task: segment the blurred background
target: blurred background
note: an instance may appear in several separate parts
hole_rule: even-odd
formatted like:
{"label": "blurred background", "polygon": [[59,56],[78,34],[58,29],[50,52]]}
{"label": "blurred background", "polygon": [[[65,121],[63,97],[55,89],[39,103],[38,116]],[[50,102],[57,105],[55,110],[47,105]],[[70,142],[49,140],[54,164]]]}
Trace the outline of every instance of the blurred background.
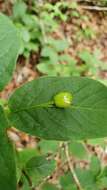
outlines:
{"label": "blurred background", "polygon": [[[4,99],[11,95],[14,89],[15,89],[26,82],[45,75],[48,76],[86,76],[98,80],[107,86],[107,0],[0,0],[0,11],[6,14],[12,20],[18,31],[21,39],[20,55],[17,62],[17,66],[12,80],[2,93],[0,93],[0,97]],[[48,158],[55,161],[55,166],[50,169],[51,173],[46,175],[46,168],[42,174],[38,174],[38,179],[36,183],[37,189],[50,190],[82,190],[75,181],[72,176],[67,159],[65,142],[49,141],[39,139],[20,132],[13,128],[9,132],[10,138],[15,142],[16,146],[20,153],[20,158],[21,162],[25,162],[26,158],[33,155],[42,155],[46,154]],[[107,190],[107,138],[101,139],[87,140],[83,142],[68,142],[68,149],[70,159],[79,181],[84,190]],[[19,184],[19,189],[24,190],[28,190],[29,188],[27,182]]]}

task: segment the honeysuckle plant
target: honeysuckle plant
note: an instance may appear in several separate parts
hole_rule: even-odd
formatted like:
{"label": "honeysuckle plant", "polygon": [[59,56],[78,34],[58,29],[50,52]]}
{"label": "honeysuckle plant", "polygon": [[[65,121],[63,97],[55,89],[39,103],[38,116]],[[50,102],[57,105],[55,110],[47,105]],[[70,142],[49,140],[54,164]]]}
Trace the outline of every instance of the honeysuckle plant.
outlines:
{"label": "honeysuckle plant", "polygon": [[[44,176],[49,174],[52,170],[54,163],[52,163],[43,156],[41,158],[40,156],[31,158],[19,167],[18,172],[17,169],[18,162],[16,159],[16,153],[15,149],[13,145],[9,139],[7,133],[7,129],[11,128],[12,126],[31,135],[40,137],[44,139],[51,140],[65,141],[72,140],[81,140],[93,138],[106,137],[107,135],[107,87],[95,80],[89,78],[83,77],[41,77],[32,81],[28,82],[19,88],[15,90],[9,98],[4,102],[0,99],[0,190],[4,189],[7,190],[16,190],[18,185],[19,181],[23,180],[23,175],[27,176],[29,183],[29,189],[34,189],[35,184],[32,184],[29,179],[28,173],[36,172],[40,177],[40,171],[45,172]],[[15,27],[9,19],[4,15],[0,13],[0,91],[2,91],[11,79],[14,70],[20,47],[20,38]],[[38,169],[39,166],[40,168],[41,162],[44,167]]]}

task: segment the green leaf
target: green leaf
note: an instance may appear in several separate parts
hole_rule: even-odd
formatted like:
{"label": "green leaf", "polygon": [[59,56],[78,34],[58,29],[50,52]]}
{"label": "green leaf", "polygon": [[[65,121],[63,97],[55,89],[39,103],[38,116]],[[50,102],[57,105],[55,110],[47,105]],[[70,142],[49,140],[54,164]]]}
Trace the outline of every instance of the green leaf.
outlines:
{"label": "green leaf", "polygon": [[54,47],[57,52],[61,52],[65,50],[69,47],[69,44],[67,40],[65,39],[60,39],[62,40],[58,39],[60,40],[56,39],[58,40],[51,38],[48,39],[48,44],[49,44],[53,47]]}
{"label": "green leaf", "polygon": [[26,178],[24,179],[21,179],[22,178],[22,172],[23,168],[25,168],[26,163],[33,157],[39,155],[39,154],[36,149],[27,148],[21,151],[17,151],[16,158],[17,172],[17,182],[18,180],[19,182],[20,178],[22,182],[23,180],[25,181],[23,182],[25,187],[26,187]]}
{"label": "green leaf", "polygon": [[98,176],[103,177],[107,177],[107,166],[105,166],[101,172],[102,173]]}
{"label": "green leaf", "polygon": [[69,172],[67,173],[66,173],[62,176],[60,178],[60,184],[64,190],[68,190],[72,189],[73,190],[77,190],[76,186],[71,173]]}
{"label": "green leaf", "polygon": [[[49,76],[56,76],[57,74],[57,65],[53,64],[52,65],[50,61],[47,61],[43,63],[40,63],[36,66],[38,70],[42,73],[47,74]],[[59,64],[58,63],[58,65],[59,65]]]}
{"label": "green leaf", "polygon": [[0,189],[3,190],[1,189],[10,190],[16,190],[16,170],[15,166],[14,153],[12,145],[8,138],[6,134],[6,129],[8,126],[8,124],[3,112],[2,108],[0,106]]}
{"label": "green leaf", "polygon": [[88,65],[93,64],[93,65],[96,64],[96,61],[93,60],[93,56],[94,57],[88,50],[84,50],[80,52],[79,55],[79,56],[82,60],[83,61]]}
{"label": "green leaf", "polygon": [[[30,134],[42,137],[46,139],[62,140],[77,139],[83,139],[103,137],[107,136],[107,87],[97,81],[88,78],[80,77],[43,77],[32,81],[26,84],[20,88],[16,90],[9,100],[9,105],[11,113],[10,112],[9,118],[13,126],[17,128]],[[66,91],[72,93],[73,97],[73,101],[71,107],[64,109],[58,108],[54,106],[49,106],[49,102],[53,101],[53,97],[54,97],[56,93]]]}
{"label": "green leaf", "polygon": [[58,190],[58,188],[53,184],[49,183],[45,183],[42,187],[42,190]]}
{"label": "green leaf", "polygon": [[61,175],[60,182],[62,186],[67,186],[70,182],[70,184],[73,183],[74,183],[73,178],[71,173],[69,172],[70,173],[65,173],[62,177]]}
{"label": "green leaf", "polygon": [[89,187],[93,188],[93,186],[95,190],[96,190],[96,180],[93,174],[90,170],[81,169],[77,168],[76,171],[76,173],[82,187],[85,188],[91,188]]}
{"label": "green leaf", "polygon": [[40,151],[40,153],[45,154],[49,153],[53,153],[57,152],[59,143],[58,141],[50,141],[50,142],[46,140],[42,140],[38,143],[37,147]]}
{"label": "green leaf", "polygon": [[74,10],[74,12],[73,9],[71,12],[71,16],[74,17],[79,18],[80,16],[79,12]]}
{"label": "green leaf", "polygon": [[61,54],[59,57],[59,61],[62,61],[63,63],[63,61],[69,64],[73,67],[74,66],[76,66],[76,62],[77,64],[76,60],[69,55],[67,54]]}
{"label": "green leaf", "polygon": [[85,149],[85,148],[81,142],[73,141],[69,143],[69,150],[73,156],[77,157],[78,158],[84,159],[84,157],[87,157],[87,153]]}
{"label": "green leaf", "polygon": [[20,35],[22,39],[24,42],[25,43],[29,42],[30,40],[30,32],[25,28],[27,27],[21,27],[20,30]]}
{"label": "green leaf", "polygon": [[17,19],[22,18],[23,18],[24,14],[25,15],[27,8],[26,4],[23,2],[15,2],[14,6],[13,7],[13,18]]}
{"label": "green leaf", "polygon": [[50,160],[46,159],[46,156],[36,156],[38,157],[33,157],[32,159],[28,161],[26,165],[25,170],[28,174],[30,176],[31,176],[33,184],[35,185],[39,183],[42,179],[43,181],[43,178],[48,176],[51,175],[55,168],[55,162],[54,160]]}
{"label": "green leaf", "polygon": [[50,63],[55,64],[57,64],[58,60],[58,55],[56,51],[52,48],[47,46],[45,46],[42,51],[41,55],[44,57],[45,57],[49,58],[50,62]]}
{"label": "green leaf", "polygon": [[104,62],[100,61],[100,57],[99,56],[101,53],[97,50],[94,51],[92,55],[88,50],[82,50],[79,54],[79,56],[84,63],[86,64],[88,69],[90,69],[90,70],[95,76],[96,73],[98,68],[101,67],[102,67],[103,63]]}
{"label": "green leaf", "polygon": [[97,156],[92,156],[90,165],[90,169],[95,176],[96,176],[100,173],[101,169],[101,165],[100,161]]}
{"label": "green leaf", "polygon": [[39,154],[37,153],[36,149],[30,149],[32,148],[28,149],[27,147],[27,149],[20,151],[17,153],[17,157],[18,163],[21,168],[23,168],[30,159],[35,156]]}
{"label": "green leaf", "polygon": [[79,8],[78,7],[78,6],[77,2],[73,2],[70,4],[70,8],[75,9]]}
{"label": "green leaf", "polygon": [[29,184],[25,176],[23,174],[20,179],[21,185],[19,186],[22,186],[18,189],[25,190],[31,190],[31,187],[30,189]]}
{"label": "green leaf", "polygon": [[[105,177],[101,178],[98,182],[98,187],[102,188],[101,189],[107,188],[107,177]],[[105,189],[105,190],[106,190],[107,189]]]}
{"label": "green leaf", "polygon": [[106,145],[105,142],[106,138],[107,137],[103,138],[89,139],[88,142],[89,144],[97,146],[95,145],[99,145],[105,149]]}
{"label": "green leaf", "polygon": [[19,48],[19,41],[20,41],[18,36],[17,31],[13,24],[11,22],[7,17],[0,13],[0,92],[9,81],[11,79],[12,75],[15,65],[18,54]]}

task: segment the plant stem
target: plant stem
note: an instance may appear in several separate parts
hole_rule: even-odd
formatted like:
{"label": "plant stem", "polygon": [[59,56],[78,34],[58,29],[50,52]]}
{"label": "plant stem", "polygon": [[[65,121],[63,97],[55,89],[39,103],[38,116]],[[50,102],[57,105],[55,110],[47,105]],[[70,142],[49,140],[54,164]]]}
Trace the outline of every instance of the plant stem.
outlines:
{"label": "plant stem", "polygon": [[23,175],[24,175],[28,182],[29,186],[31,190],[35,190],[35,188],[34,188],[31,180],[29,176],[26,172],[25,170],[22,170]]}
{"label": "plant stem", "polygon": [[68,146],[68,142],[67,142],[65,143],[64,144],[65,152],[68,164],[69,168],[73,178],[78,190],[83,190],[83,188],[82,188],[78,178],[75,172],[73,165],[72,165],[69,153]]}
{"label": "plant stem", "polygon": [[41,15],[43,4],[43,0],[38,0],[39,7],[40,11],[39,9],[39,13],[38,17],[39,15],[40,26],[43,38],[45,45],[47,43],[47,39],[45,30],[45,26],[43,21],[41,17]]}

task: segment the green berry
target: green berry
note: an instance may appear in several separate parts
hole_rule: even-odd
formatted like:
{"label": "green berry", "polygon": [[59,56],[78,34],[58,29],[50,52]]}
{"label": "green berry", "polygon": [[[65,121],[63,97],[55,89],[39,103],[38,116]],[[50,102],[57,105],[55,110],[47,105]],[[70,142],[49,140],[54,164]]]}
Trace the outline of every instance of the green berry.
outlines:
{"label": "green berry", "polygon": [[54,96],[54,103],[56,107],[63,108],[67,108],[71,106],[72,100],[72,94],[68,92],[60,92]]}

